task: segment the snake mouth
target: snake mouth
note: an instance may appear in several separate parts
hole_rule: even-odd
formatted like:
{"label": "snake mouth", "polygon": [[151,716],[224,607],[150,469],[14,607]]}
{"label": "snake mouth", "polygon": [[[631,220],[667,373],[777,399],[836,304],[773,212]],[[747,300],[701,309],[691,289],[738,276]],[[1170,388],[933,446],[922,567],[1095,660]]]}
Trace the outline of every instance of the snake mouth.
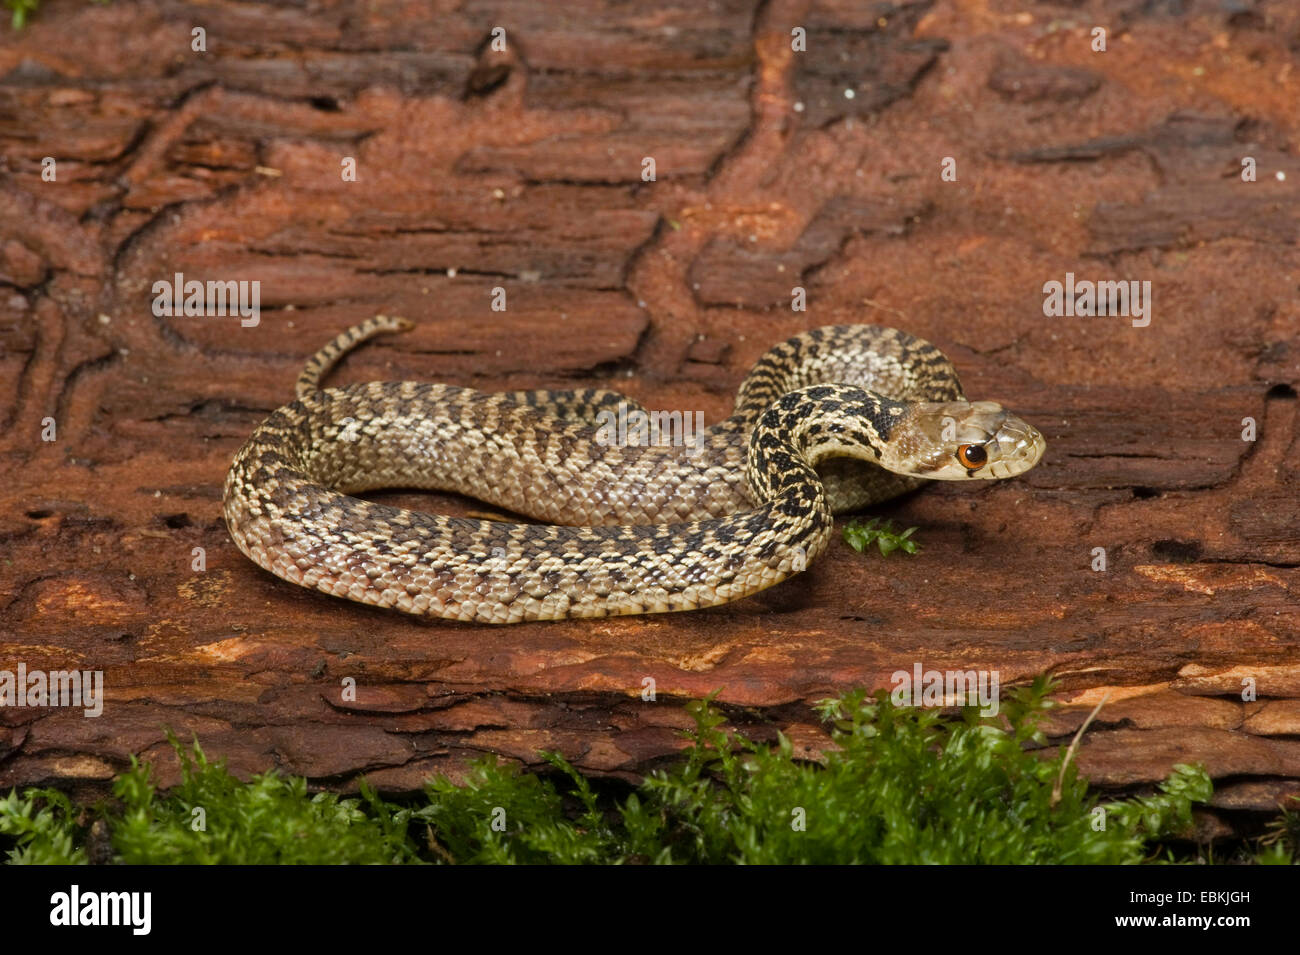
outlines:
{"label": "snake mouth", "polygon": [[1018,418],[1009,417],[996,432],[986,447],[989,452],[990,463],[985,474],[979,476],[995,479],[1014,477],[1027,471],[1038,463],[1046,449],[1046,441],[1039,430]]}

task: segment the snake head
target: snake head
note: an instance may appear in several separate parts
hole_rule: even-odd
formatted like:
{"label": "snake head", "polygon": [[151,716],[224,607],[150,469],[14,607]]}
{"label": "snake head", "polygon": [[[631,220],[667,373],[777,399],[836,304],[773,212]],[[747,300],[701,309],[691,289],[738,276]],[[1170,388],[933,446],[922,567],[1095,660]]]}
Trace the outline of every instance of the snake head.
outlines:
{"label": "snake head", "polygon": [[1036,465],[1045,451],[1045,440],[1037,429],[992,401],[917,402],[890,431],[890,443],[896,449],[890,460],[880,461],[890,470],[932,480],[999,479],[1017,476]]}

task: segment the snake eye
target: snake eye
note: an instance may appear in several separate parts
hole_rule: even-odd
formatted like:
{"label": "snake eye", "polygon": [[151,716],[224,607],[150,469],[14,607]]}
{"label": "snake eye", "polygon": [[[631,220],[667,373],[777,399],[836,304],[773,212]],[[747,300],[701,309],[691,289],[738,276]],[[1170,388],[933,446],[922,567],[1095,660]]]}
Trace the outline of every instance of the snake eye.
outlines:
{"label": "snake eye", "polygon": [[982,445],[974,444],[967,444],[959,447],[957,451],[957,457],[960,463],[965,467],[972,470],[977,470],[987,463],[988,458],[987,453]]}

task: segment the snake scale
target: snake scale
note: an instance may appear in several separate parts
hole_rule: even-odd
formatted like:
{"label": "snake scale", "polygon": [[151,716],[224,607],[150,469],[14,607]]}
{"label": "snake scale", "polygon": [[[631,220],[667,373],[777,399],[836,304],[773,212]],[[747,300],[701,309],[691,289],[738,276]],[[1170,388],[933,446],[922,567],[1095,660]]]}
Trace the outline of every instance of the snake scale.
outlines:
{"label": "snake scale", "polygon": [[[602,412],[643,408],[618,392],[598,390],[487,393],[443,384],[380,381],[321,390],[320,381],[344,353],[376,335],[411,328],[405,319],[377,316],[344,332],[311,359],[297,382],[297,400],[271,413],[236,455],[225,483],[224,513],[232,539],[252,561],[287,581],[362,603],[435,617],[489,623],[688,610],[722,604],[756,593],[804,569],[830,543],[834,512],[860,508],[914,488],[928,479],[1010,478],[1036,465],[1046,445],[1038,431],[994,402],[967,402],[950,361],[935,346],[895,329],[864,325],[831,326],[802,332],[764,354],[741,385],[733,414],[689,443],[619,444],[598,428]],[[454,491],[546,523],[512,523],[433,515],[358,499],[356,494],[383,487]]]}

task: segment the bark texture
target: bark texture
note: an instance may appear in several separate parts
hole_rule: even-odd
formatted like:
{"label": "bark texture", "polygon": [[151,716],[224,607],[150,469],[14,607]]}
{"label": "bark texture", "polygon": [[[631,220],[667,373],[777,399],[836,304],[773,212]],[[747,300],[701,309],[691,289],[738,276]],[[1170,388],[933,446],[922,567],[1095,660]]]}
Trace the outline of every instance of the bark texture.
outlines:
{"label": "bark texture", "polygon": [[[535,765],[539,749],[558,749],[584,770],[634,777],[680,748],[684,701],[717,689],[739,725],[783,728],[811,756],[826,741],[809,704],[852,686],[885,687],[896,669],[996,669],[1005,687],[1051,671],[1064,686],[1051,731],[1064,742],[1107,694],[1077,759],[1102,786],[1148,786],[1177,762],[1202,761],[1215,777],[1219,810],[1267,810],[1300,788],[1300,498],[1296,472],[1300,236],[1300,11],[1289,1],[1017,3],[1010,0],[615,2],[319,2],[303,5],[57,2],[0,44],[0,669],[103,669],[107,688],[102,717],[67,709],[0,708],[0,787],[50,782],[96,789],[138,753],[175,779],[165,731],[192,734],[240,773],[278,767],[333,786],[368,778],[398,791],[487,750]],[[232,455],[264,415],[289,399],[300,363],[338,330],[378,311],[418,320],[414,333],[365,346],[331,381],[416,378],[485,388],[609,386],[657,407],[727,415],[735,387],[758,353],[799,329],[844,321],[897,325],[933,341],[955,359],[971,396],[1001,400],[1045,431],[1049,455],[1026,479],[989,485],[936,485],[881,510],[924,543],[918,557],[858,555],[839,543],[804,575],[747,601],[703,613],[491,628],[419,621],[302,591],[263,573],[233,548],[220,517],[221,485]],[[180,272],[188,279],[260,281],[262,317],[154,317],[152,284]],[[1045,316],[1043,284],[1075,279],[1151,282],[1151,319]],[[389,493],[382,499],[463,514],[473,502]],[[790,310],[793,287],[807,289],[807,312]]]}

